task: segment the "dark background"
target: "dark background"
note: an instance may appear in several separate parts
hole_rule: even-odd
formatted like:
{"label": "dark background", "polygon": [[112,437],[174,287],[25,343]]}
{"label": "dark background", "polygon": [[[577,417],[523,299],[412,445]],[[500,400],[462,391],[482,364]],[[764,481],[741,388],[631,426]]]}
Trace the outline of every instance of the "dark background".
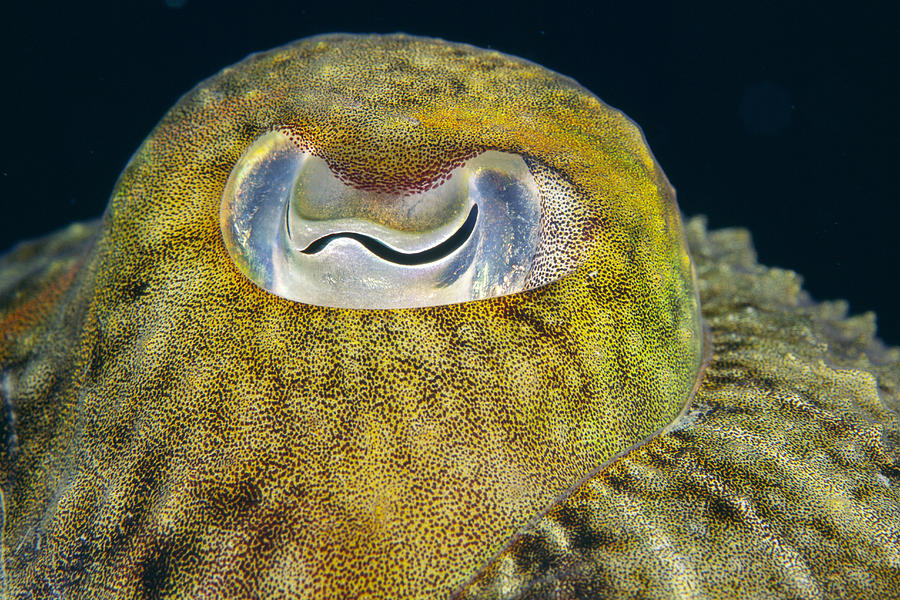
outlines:
{"label": "dark background", "polygon": [[409,32],[491,47],[524,57],[571,76],[641,124],[652,148],[677,190],[684,214],[706,213],[712,227],[745,226],[751,230],[762,262],[800,271],[815,299],[848,298],[853,312],[876,310],[883,339],[900,345],[897,221],[898,63],[899,20],[888,12],[893,3],[754,2],[744,6],[730,2],[500,3],[425,3],[257,2],[148,1],[128,3],[18,3],[4,8],[2,108],[4,136],[0,157],[0,248],[100,214],[120,169],[165,111],[198,81],[251,53],[324,31]]}

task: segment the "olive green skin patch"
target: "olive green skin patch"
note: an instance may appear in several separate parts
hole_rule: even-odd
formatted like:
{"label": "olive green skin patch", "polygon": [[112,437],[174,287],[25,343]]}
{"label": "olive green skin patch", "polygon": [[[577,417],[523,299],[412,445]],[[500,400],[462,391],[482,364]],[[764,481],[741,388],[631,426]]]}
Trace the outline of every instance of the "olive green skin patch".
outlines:
{"label": "olive green skin patch", "polygon": [[[686,404],[702,372],[703,336],[695,278],[672,188],[633,123],[572,81],[521,59],[444,41],[409,37],[333,35],[308,39],[249,58],[200,84],[177,103],[135,154],[118,181],[97,235],[59,249],[55,260],[0,290],[0,362],[6,399],[16,406],[15,444],[4,451],[5,548],[19,548],[11,581],[14,590],[66,590],[67,597],[148,597],[148,588],[163,597],[446,597],[466,584],[525,528],[602,465],[670,425]],[[521,156],[532,171],[567,200],[542,207],[542,243],[558,260],[533,267],[547,283],[522,292],[455,304],[388,310],[345,309],[303,304],[271,294],[246,278],[225,251],[219,221],[220,202],[231,170],[254,140],[276,129],[314,151],[342,181],[359,189],[396,190],[425,185],[488,150]]]}
{"label": "olive green skin patch", "polygon": [[875,335],[875,314],[848,315],[845,301],[812,302],[795,272],[759,265],[746,229],[706,230],[705,219],[697,217],[685,224],[713,350],[699,389],[676,424],[600,472],[522,533],[459,597],[485,599],[624,598],[722,600],[737,598],[882,599],[900,597],[900,347],[886,347]]}

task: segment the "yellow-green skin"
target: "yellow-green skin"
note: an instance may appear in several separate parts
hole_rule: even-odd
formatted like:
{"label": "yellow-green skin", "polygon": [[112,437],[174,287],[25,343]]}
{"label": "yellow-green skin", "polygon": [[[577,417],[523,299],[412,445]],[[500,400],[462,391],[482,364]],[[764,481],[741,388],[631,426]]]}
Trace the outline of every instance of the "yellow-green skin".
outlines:
{"label": "yellow-green skin", "polygon": [[[694,275],[672,189],[633,123],[567,78],[497,52],[406,36],[336,36],[309,39],[250,58],[201,84],[173,108],[125,167],[91,250],[39,294],[8,292],[3,309],[2,367],[15,420],[15,454],[3,470],[12,589],[75,597],[164,597],[441,598],[462,587],[524,528],[603,465],[672,422],[688,399],[701,370],[702,331]],[[519,154],[563,178],[577,197],[544,216],[576,231],[578,262],[571,273],[540,289],[476,302],[406,310],[346,310],[305,305],[269,294],[242,276],[223,247],[217,216],[229,170],[255,138],[276,127],[293,130],[349,181],[398,185],[415,182],[487,148]]]}
{"label": "yellow-green skin", "polygon": [[[845,319],[840,305],[812,305],[793,274],[759,267],[740,231],[708,235],[698,221],[688,229],[713,344],[712,361],[685,413],[673,427],[612,463],[608,462],[675,419],[700,369],[701,334],[692,271],[670,188],[634,125],[570,81],[525,62],[463,46],[409,38],[327,37],[253,57],[196,88],[167,116],[125,171],[103,223],[24,246],[0,262],[0,375],[7,444],[1,444],[6,515],[3,544],[12,597],[67,598],[429,597],[670,598],[887,598],[900,596],[900,431],[896,412],[900,390],[900,354],[873,341],[872,318]],[[563,221],[580,226],[584,246],[575,271],[543,289],[466,304],[414,310],[358,312],[305,306],[271,296],[242,277],[223,250],[217,223],[219,195],[232,165],[257,134],[285,124],[326,147],[333,167],[371,178],[409,178],[441,161],[488,146],[525,155],[562,175],[580,194]],[[437,66],[456,71],[453,77],[434,75]]]}
{"label": "yellow-green skin", "polygon": [[795,273],[759,266],[745,230],[706,231],[702,218],[688,223],[687,234],[697,268],[705,319],[711,331],[713,354],[698,391],[679,423],[588,481],[521,536],[464,594],[464,598],[732,599],[736,598],[833,599],[900,599],[900,348],[886,348],[875,336],[874,314],[846,318],[846,302],[811,303]]}

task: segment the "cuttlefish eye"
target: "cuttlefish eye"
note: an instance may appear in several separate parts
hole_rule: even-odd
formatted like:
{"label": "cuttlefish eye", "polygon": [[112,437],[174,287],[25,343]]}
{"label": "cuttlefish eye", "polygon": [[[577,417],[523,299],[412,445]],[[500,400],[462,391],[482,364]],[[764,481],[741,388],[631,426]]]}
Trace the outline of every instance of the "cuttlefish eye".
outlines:
{"label": "cuttlefish eye", "polygon": [[220,222],[224,242],[233,261],[250,281],[279,296],[309,304],[346,308],[400,308],[450,304],[510,294],[542,285],[566,272],[562,268],[548,269],[545,264],[553,259],[552,252],[540,252],[542,268],[534,269],[541,246],[542,200],[549,203],[561,188],[540,185],[525,160],[517,154],[488,150],[469,158],[432,181],[410,189],[367,189],[342,179],[326,161],[305,149],[286,133],[276,129],[261,135],[247,148],[230,173],[221,201]]}
{"label": "cuttlefish eye", "polygon": [[[164,117],[124,170],[91,242],[57,241],[27,248],[0,269],[0,389],[7,428],[22,440],[0,451],[0,481],[10,517],[0,548],[25,548],[12,556],[11,598],[57,586],[76,597],[136,597],[447,598],[463,596],[476,575],[496,566],[509,594],[537,594],[520,586],[524,572],[504,549],[581,559],[581,519],[549,525],[550,547],[529,533],[537,520],[582,491],[607,495],[594,476],[677,421],[702,376],[704,343],[697,284],[674,192],[635,124],[572,80],[529,62],[488,50],[423,37],[331,34],[255,55],[200,84]],[[629,515],[644,515],[627,476],[620,491]],[[667,463],[680,461],[681,437],[656,447]],[[655,544],[668,533],[642,521],[634,531]],[[55,248],[37,262],[33,248]]]}

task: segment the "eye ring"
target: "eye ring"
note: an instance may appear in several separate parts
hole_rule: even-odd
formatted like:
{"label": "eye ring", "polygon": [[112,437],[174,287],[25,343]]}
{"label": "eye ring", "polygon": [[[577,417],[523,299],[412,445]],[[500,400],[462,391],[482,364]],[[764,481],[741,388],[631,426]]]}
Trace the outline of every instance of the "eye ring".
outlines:
{"label": "eye ring", "polygon": [[251,144],[233,167],[223,192],[219,224],[227,251],[242,274],[262,289],[294,301],[337,308],[387,309],[445,305],[511,294],[543,285],[564,274],[553,262],[553,253],[561,245],[542,237],[559,195],[547,194],[542,184],[549,178],[519,155],[490,149],[476,154],[437,181],[418,190],[374,191],[352,186],[335,173],[328,163],[277,129],[264,133]]}

